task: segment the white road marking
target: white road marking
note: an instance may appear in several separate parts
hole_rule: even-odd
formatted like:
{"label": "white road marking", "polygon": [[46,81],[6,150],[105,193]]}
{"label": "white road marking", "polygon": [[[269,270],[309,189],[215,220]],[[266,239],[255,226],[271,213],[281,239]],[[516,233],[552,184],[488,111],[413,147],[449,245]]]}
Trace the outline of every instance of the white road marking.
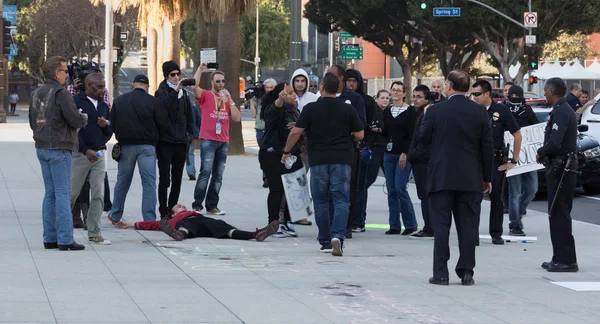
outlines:
{"label": "white road marking", "polygon": [[580,197],[589,198],[587,199],[599,200],[600,202],[600,198],[591,196],[584,195],[580,195]]}
{"label": "white road marking", "polygon": [[128,76],[122,68],[120,70],[127,78]]}

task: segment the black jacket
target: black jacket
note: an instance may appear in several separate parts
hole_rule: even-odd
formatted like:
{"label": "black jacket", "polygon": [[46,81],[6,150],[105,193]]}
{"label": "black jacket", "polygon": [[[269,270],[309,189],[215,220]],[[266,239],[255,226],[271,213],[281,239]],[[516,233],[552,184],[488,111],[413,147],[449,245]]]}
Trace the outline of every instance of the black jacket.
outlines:
{"label": "black jacket", "polygon": [[159,133],[167,131],[170,126],[167,114],[163,106],[159,100],[152,96],[142,89],[137,88],[118,97],[114,100],[110,115],[110,119],[113,131],[117,139],[121,145],[134,144],[143,144],[156,145],[159,139]]}
{"label": "black jacket", "polygon": [[537,152],[541,159],[546,156],[554,157],[564,155],[564,154],[576,151],[577,137],[577,118],[569,103],[562,98],[553,108],[550,114],[550,118],[545,129],[544,144]]}
{"label": "black jacket", "polygon": [[33,91],[30,102],[29,115],[29,122],[32,130],[36,148],[43,149],[58,149],[76,151],[78,148],[78,142],[77,129],[83,127],[87,124],[87,117],[78,111],[70,94],[55,79],[46,79],[43,85]]}
{"label": "black jacket", "polygon": [[106,150],[106,144],[113,135],[113,131],[111,125],[108,125],[104,128],[100,128],[97,123],[99,118],[102,117],[108,120],[109,118],[109,107],[103,100],[99,100],[96,108],[83,91],[73,97],[76,104],[77,108],[82,110],[82,112],[88,115],[88,121],[87,125],[80,129],[78,134],[79,144],[79,152],[85,154],[88,149],[96,151],[103,149]]}
{"label": "black jacket", "polygon": [[161,132],[159,141],[168,143],[183,144],[188,142],[194,134],[194,117],[189,99],[186,91],[183,91],[183,96],[178,99],[178,92],[167,85],[166,80],[160,83],[159,87],[155,93],[155,97],[161,101],[168,115],[170,126],[166,131]]}
{"label": "black jacket", "polygon": [[424,108],[420,108],[416,113],[416,118],[414,130],[412,137],[408,154],[407,159],[412,165],[419,164],[425,164],[429,163],[431,154],[431,144],[425,144],[418,140],[418,130],[423,121],[424,113]]}
{"label": "black jacket", "polygon": [[457,94],[447,100],[429,107],[420,127],[418,140],[424,144],[432,144],[431,157],[428,167],[427,191],[431,193],[447,190],[452,191],[483,192],[483,182],[492,182],[493,154],[492,134],[488,115],[485,107],[470,100],[463,95]]}
{"label": "black jacket", "polygon": [[520,127],[524,127],[532,125],[539,123],[536,115],[530,105],[523,104],[516,106],[509,103],[507,106],[511,111],[517,123]]}
{"label": "black jacket", "polygon": [[375,101],[371,96],[367,95],[364,91],[364,83],[362,75],[358,70],[350,69],[346,72],[353,72],[358,78],[357,80],[358,86],[355,92],[361,96],[364,102],[366,123],[365,126],[365,133],[364,139],[365,143],[369,146],[373,146],[377,138],[378,133],[371,131],[371,126],[379,125],[379,128],[383,129],[383,120],[379,119],[379,115],[377,111],[379,109]]}
{"label": "black jacket", "polygon": [[383,134],[392,144],[392,150],[387,152],[391,154],[399,155],[403,153],[407,154],[409,151],[410,144],[413,131],[414,121],[416,117],[416,113],[414,107],[410,106],[404,111],[394,118],[391,112],[392,105],[384,110],[384,122],[385,126]]}

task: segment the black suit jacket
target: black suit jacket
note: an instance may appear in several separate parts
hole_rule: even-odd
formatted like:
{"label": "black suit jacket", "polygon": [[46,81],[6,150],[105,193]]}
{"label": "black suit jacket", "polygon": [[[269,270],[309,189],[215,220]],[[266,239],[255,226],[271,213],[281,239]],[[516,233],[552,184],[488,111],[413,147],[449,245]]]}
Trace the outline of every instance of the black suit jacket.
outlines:
{"label": "black suit jacket", "polygon": [[491,182],[493,165],[493,153],[492,136],[489,118],[485,107],[468,99],[463,95],[457,94],[445,101],[432,106],[427,111],[419,131],[419,139],[422,144],[432,144],[430,161],[428,167],[428,193],[437,192],[446,190],[457,191],[483,191],[483,182]]}

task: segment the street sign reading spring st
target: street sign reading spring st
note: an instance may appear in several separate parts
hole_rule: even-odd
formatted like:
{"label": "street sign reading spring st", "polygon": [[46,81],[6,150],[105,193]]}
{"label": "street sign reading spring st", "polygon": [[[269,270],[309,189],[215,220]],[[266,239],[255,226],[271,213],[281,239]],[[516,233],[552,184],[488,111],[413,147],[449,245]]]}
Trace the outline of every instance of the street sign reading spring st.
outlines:
{"label": "street sign reading spring st", "polygon": [[457,7],[440,7],[436,8],[433,8],[433,16],[436,17],[460,17],[461,15],[461,8]]}

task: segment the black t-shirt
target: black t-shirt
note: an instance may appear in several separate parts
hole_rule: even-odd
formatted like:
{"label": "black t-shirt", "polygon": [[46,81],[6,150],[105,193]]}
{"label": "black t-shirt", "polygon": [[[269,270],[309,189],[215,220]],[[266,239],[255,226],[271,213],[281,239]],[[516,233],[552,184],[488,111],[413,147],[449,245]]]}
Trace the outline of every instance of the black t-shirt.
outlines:
{"label": "black t-shirt", "polygon": [[295,126],[306,129],[308,142],[308,150],[309,164],[312,166],[330,164],[351,164],[354,150],[353,139],[351,133],[358,132],[363,130],[363,125],[358,116],[357,112],[352,106],[341,101],[335,98],[321,97],[315,102],[307,104],[303,109]]}
{"label": "black t-shirt", "polygon": [[503,149],[505,144],[504,141],[504,135],[505,131],[509,131],[512,135],[521,129],[520,128],[515,119],[512,113],[508,107],[504,105],[496,103],[492,103],[488,110],[488,115],[490,119],[490,124],[492,128],[493,144],[494,149],[497,150]]}

